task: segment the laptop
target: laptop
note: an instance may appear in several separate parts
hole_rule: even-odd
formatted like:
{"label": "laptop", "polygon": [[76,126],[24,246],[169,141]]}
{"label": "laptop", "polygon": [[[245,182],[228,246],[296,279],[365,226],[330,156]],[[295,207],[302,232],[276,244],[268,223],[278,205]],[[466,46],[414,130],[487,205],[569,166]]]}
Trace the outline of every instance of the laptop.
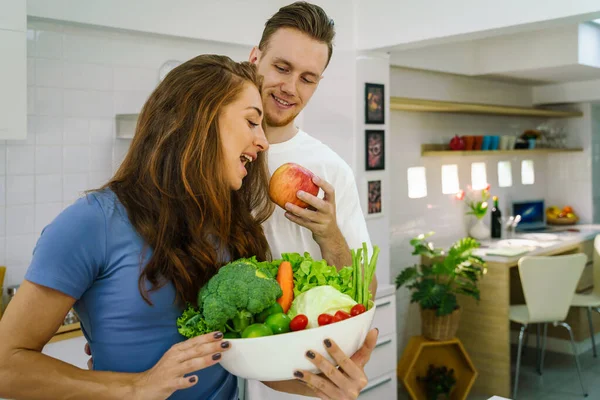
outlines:
{"label": "laptop", "polygon": [[512,215],[516,216],[521,215],[521,221],[517,226],[516,230],[521,231],[541,231],[549,229],[546,222],[545,204],[543,200],[530,200],[526,201],[512,202]]}

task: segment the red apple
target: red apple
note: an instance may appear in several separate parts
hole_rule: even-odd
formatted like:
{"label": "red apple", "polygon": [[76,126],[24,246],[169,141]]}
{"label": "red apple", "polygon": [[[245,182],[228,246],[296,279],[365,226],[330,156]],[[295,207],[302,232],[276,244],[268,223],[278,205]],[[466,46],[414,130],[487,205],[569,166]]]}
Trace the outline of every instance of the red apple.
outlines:
{"label": "red apple", "polygon": [[269,187],[269,195],[272,201],[284,209],[287,202],[291,203],[306,209],[309,205],[304,202],[297,197],[297,192],[300,190],[315,196],[319,193],[319,188],[313,181],[314,174],[309,170],[295,163],[287,163],[280,166],[273,174],[270,180]]}

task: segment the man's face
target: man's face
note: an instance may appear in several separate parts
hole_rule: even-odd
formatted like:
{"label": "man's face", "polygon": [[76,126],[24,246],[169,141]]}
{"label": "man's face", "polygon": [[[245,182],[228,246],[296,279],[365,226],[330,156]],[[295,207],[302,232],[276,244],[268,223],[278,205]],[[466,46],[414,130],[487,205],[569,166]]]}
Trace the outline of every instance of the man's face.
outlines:
{"label": "man's face", "polygon": [[297,30],[289,28],[282,28],[275,32],[271,37],[265,51],[253,50],[250,61],[257,63],[258,73],[264,77],[262,95],[263,104],[267,126],[281,127],[290,124],[302,110],[311,98],[317,87],[327,63],[328,53],[328,48],[326,44],[313,39]]}

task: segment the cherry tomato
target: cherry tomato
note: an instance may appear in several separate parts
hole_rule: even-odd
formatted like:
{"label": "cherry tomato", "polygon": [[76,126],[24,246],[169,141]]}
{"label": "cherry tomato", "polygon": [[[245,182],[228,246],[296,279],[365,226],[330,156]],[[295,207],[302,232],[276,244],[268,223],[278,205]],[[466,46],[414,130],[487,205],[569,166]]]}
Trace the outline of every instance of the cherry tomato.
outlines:
{"label": "cherry tomato", "polygon": [[356,316],[361,314],[365,312],[366,310],[365,306],[361,304],[356,304],[356,305],[352,307],[350,314],[352,316]]}
{"label": "cherry tomato", "polygon": [[334,322],[337,322],[342,321],[351,317],[352,316],[348,313],[342,310],[340,310],[336,312],[334,316]]}
{"label": "cherry tomato", "polygon": [[305,315],[301,314],[297,314],[291,321],[289,325],[289,327],[291,331],[298,331],[303,330],[307,327],[308,323],[308,319]]}
{"label": "cherry tomato", "polygon": [[324,314],[320,314],[318,317],[318,325],[321,326],[327,325],[332,323],[333,321],[333,316],[329,314],[325,313]]}

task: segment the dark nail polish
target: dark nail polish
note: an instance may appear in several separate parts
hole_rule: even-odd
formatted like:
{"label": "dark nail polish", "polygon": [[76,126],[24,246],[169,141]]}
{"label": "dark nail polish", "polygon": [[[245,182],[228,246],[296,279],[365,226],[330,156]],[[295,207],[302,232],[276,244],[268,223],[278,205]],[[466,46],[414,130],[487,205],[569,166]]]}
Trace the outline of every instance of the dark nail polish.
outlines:
{"label": "dark nail polish", "polygon": [[332,344],[330,340],[329,339],[325,339],[324,342],[324,343],[327,348],[331,348]]}
{"label": "dark nail polish", "polygon": [[223,333],[221,332],[217,332],[214,334],[214,338],[217,339],[219,339],[223,337]]}
{"label": "dark nail polish", "polygon": [[378,333],[379,333],[379,329],[377,328],[375,328],[377,332]]}
{"label": "dark nail polish", "polygon": [[189,378],[189,382],[191,383],[195,383],[197,379],[197,377],[195,376],[193,376]]}
{"label": "dark nail polish", "polygon": [[221,358],[221,354],[219,353],[217,353],[213,355],[212,358],[214,360],[219,360]]}
{"label": "dark nail polish", "polygon": [[311,351],[307,351],[306,356],[311,359],[315,359],[316,356],[314,355],[316,354]]}
{"label": "dark nail polish", "polygon": [[230,344],[230,342],[226,341],[224,342],[222,342],[221,345],[222,348],[229,348]]}
{"label": "dark nail polish", "polygon": [[294,374],[295,377],[299,378],[303,378],[304,376],[304,374],[300,371],[295,371]]}

